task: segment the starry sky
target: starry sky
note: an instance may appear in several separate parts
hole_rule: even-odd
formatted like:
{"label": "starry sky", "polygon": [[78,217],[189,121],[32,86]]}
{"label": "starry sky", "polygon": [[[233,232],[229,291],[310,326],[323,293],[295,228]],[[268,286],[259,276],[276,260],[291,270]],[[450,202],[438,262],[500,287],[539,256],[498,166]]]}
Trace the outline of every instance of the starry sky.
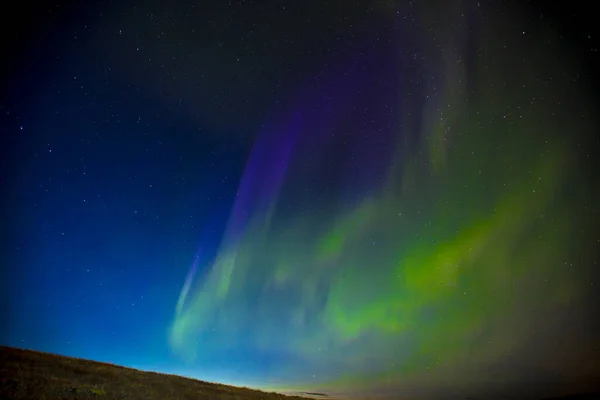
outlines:
{"label": "starry sky", "polygon": [[593,73],[598,53],[588,11],[575,5],[567,11],[539,3],[479,1],[186,1],[100,1],[88,4],[50,3],[4,16],[2,82],[0,87],[2,288],[0,344],[110,362],[136,368],[289,393],[316,392],[335,398],[396,398],[509,395],[536,396],[600,389],[600,324],[597,320],[600,193],[598,185],[598,82]]}

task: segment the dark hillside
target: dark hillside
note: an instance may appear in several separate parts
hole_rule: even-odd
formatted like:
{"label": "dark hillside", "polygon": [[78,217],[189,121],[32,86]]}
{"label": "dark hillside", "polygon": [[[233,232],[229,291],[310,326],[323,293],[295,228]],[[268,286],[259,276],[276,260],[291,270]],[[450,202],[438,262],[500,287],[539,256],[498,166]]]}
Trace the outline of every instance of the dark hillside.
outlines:
{"label": "dark hillside", "polygon": [[291,397],[278,394],[205,382],[173,375],[142,371],[111,364],[32,351],[0,346],[0,399],[52,399],[147,400],[222,400],[241,400],[262,399],[266,400],[287,399],[303,399],[300,397]]}

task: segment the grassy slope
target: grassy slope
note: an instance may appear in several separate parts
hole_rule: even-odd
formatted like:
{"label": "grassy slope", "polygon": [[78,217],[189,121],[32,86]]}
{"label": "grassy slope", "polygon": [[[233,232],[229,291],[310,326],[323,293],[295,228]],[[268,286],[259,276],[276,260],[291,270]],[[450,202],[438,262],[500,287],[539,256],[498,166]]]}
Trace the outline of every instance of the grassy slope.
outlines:
{"label": "grassy slope", "polygon": [[276,394],[200,381],[173,375],[146,372],[105,363],[38,352],[0,346],[0,399],[48,399],[147,400],[250,400],[255,399],[276,400],[301,400],[301,397],[290,397]]}

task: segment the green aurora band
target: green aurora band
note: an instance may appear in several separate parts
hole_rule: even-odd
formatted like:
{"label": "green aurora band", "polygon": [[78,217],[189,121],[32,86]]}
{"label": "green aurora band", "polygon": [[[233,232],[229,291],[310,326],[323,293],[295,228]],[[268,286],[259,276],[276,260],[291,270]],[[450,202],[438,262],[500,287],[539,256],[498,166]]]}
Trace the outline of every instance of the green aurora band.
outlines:
{"label": "green aurora band", "polygon": [[[428,381],[459,390],[480,382],[517,379],[525,369],[505,370],[499,379],[497,366],[509,357],[519,357],[524,368],[542,368],[550,375],[564,363],[580,371],[593,371],[596,365],[585,365],[584,346],[578,347],[572,315],[585,316],[592,294],[589,284],[599,231],[593,222],[597,217],[598,191],[591,186],[586,171],[591,134],[599,129],[591,120],[591,105],[583,86],[560,75],[577,67],[567,51],[551,40],[557,37],[542,27],[529,34],[514,31],[510,13],[478,11],[487,23],[478,25],[477,37],[470,37],[476,55],[469,56],[463,46],[467,29],[454,29],[466,7],[439,6],[446,19],[423,18],[417,38],[427,68],[441,78],[418,99],[420,124],[414,123],[415,95],[395,93],[397,122],[388,134],[396,145],[393,156],[374,187],[358,201],[347,202],[339,195],[333,207],[320,207],[318,196],[308,184],[306,191],[315,198],[307,203],[284,201],[310,180],[299,166],[313,164],[307,173],[313,174],[329,165],[305,150],[294,148],[293,160],[273,192],[259,200],[240,231],[227,230],[218,253],[205,277],[182,292],[169,338],[173,350],[194,365],[205,357],[241,347],[286,357],[268,376],[253,377],[265,388],[325,391],[333,394],[402,388],[417,393]],[[347,129],[338,113],[328,121],[328,131]],[[366,192],[347,179],[346,189]],[[297,136],[307,135],[305,125],[299,122]]]}

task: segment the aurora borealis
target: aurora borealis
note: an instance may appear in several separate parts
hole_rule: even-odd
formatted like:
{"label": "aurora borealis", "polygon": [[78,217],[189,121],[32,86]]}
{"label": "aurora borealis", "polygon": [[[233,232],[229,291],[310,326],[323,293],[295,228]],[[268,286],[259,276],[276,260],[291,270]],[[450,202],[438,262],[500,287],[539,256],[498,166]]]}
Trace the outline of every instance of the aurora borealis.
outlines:
{"label": "aurora borealis", "polygon": [[[403,69],[396,62],[371,58],[372,66],[349,72],[343,69],[331,73],[333,82],[319,82],[311,93],[303,94],[275,124],[265,126],[246,165],[224,238],[206,276],[183,295],[169,336],[174,349],[194,362],[240,348],[263,354],[286,354],[266,376],[320,389],[409,386],[431,377],[446,384],[468,384],[455,377],[457,364],[468,370],[476,361],[480,379],[492,379],[486,370],[535,337],[545,340],[561,340],[557,325],[545,334],[537,324],[551,315],[560,320],[585,297],[589,280],[574,273],[573,258],[585,264],[591,236],[592,194],[577,171],[578,146],[586,148],[562,132],[572,125],[585,132],[594,126],[552,106],[560,97],[583,99],[580,94],[565,95],[566,85],[552,83],[544,75],[545,49],[534,51],[525,68],[513,59],[495,67],[489,58],[502,58],[503,49],[486,41],[498,27],[491,22],[470,45],[478,49],[453,50],[464,46],[466,33],[438,27],[448,43],[437,51],[429,49],[435,44],[423,38],[424,56],[432,65],[425,89],[415,82],[422,66]],[[535,44],[515,36],[504,43],[518,51],[512,57],[526,56]],[[387,79],[381,88],[367,87],[380,79]],[[408,82],[395,74],[417,75]],[[551,361],[544,357],[531,363]],[[506,371],[506,379],[516,378]]]}
{"label": "aurora borealis", "polygon": [[[94,64],[113,52],[131,61],[118,61],[94,83],[81,83],[86,99],[95,96],[81,117],[81,126],[94,122],[93,132],[78,139],[79,127],[58,124],[47,108],[55,101],[40,88],[37,100],[20,100],[36,122],[40,147],[86,153],[62,161],[52,182],[72,194],[71,200],[58,195],[51,203],[27,200],[36,197],[22,182],[44,172],[54,161],[19,160],[25,168],[6,181],[14,194],[7,202],[18,210],[7,260],[31,265],[5,275],[24,286],[33,272],[60,282],[35,286],[46,291],[37,304],[16,295],[7,323],[14,327],[1,342],[111,361],[153,370],[285,392],[324,392],[333,398],[413,398],[422,396],[538,395],[588,389],[600,377],[600,328],[592,315],[596,312],[600,195],[594,170],[598,167],[597,106],[589,69],[551,22],[526,9],[485,1],[373,2],[314,13],[334,27],[330,37],[293,23],[306,36],[295,45],[302,49],[301,56],[268,39],[264,29],[252,66],[280,63],[265,53],[280,51],[292,72],[265,79],[264,83],[193,84],[194,76],[212,73],[225,82],[245,71],[201,66],[212,62],[211,49],[227,48],[227,40],[206,34],[196,46],[208,46],[204,56],[181,56],[194,51],[194,40],[185,38],[193,25],[200,28],[219,19],[206,10],[192,20],[189,4],[176,3],[171,11],[134,9],[151,26],[163,13],[173,19],[168,45],[146,43],[136,32],[122,48],[91,35],[79,51],[65,52],[77,68],[88,72],[76,76],[55,66],[56,82],[45,87],[60,92],[64,82],[85,81],[97,67],[86,67],[86,51]],[[132,13],[109,9],[97,25],[118,36],[124,31],[147,32]],[[68,319],[40,316],[63,315],[66,305],[40,311],[56,287],[68,287],[57,300],[61,305],[81,302]],[[67,204],[74,198],[100,202],[94,211],[78,211]],[[43,320],[35,327],[15,316],[23,309]],[[314,15],[290,3],[291,21]],[[19,341],[24,332],[55,332],[53,336]],[[262,23],[281,16],[269,16],[282,7],[265,4]],[[84,100],[77,86],[68,90],[70,105]],[[15,139],[17,155],[26,154],[27,139]],[[56,242],[68,231],[83,237],[68,243]],[[4,123],[20,132],[29,128],[23,120]],[[231,11],[230,26],[251,11]],[[154,47],[155,54],[144,57],[144,65],[134,53]],[[244,65],[244,57],[231,58],[232,65]],[[89,279],[90,269],[103,268],[98,276]],[[233,7],[252,7],[250,2],[234,2]],[[147,67],[146,57],[163,67]],[[66,105],[60,115],[75,113]],[[90,267],[92,253],[101,258]]]}

